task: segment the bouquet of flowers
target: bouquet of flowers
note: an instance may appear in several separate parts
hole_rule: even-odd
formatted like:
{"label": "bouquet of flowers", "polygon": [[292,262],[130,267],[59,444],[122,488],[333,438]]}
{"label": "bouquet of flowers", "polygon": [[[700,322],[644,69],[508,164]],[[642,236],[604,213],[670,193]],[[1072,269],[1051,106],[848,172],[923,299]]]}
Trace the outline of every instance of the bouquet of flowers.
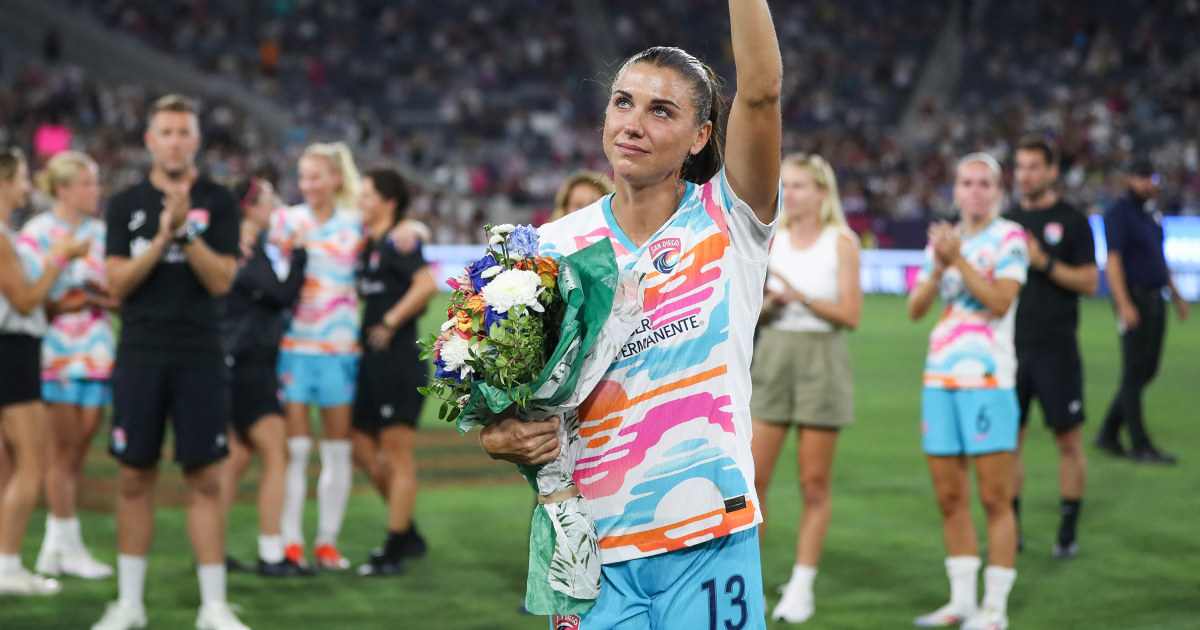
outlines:
{"label": "bouquet of flowers", "polygon": [[518,467],[539,496],[531,528],[526,608],[534,614],[580,614],[590,609],[600,590],[600,566],[595,528],[588,506],[571,479],[583,447],[575,409],[594,388],[640,320],[642,308],[637,276],[619,270],[610,241],[605,239],[560,259],[538,255],[538,232],[530,226],[486,226],[489,238],[488,252],[448,284],[453,292],[441,332],[424,341],[422,358],[432,358],[437,371],[429,386],[419,389],[423,395],[443,400],[439,417],[456,422],[461,433],[492,422],[498,413],[514,406],[521,420],[540,421],[557,414],[563,419],[559,427],[560,455],[548,465]]}

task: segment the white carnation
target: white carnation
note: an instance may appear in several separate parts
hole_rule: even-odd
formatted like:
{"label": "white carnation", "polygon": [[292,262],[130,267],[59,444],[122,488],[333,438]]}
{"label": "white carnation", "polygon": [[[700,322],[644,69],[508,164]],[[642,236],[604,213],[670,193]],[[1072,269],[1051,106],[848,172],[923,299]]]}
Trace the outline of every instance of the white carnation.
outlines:
{"label": "white carnation", "polygon": [[505,242],[505,238],[499,235],[495,235],[490,238],[489,243],[492,246],[499,245]]}
{"label": "white carnation", "polygon": [[473,368],[465,363],[472,358],[468,340],[455,335],[443,343],[439,355],[444,364],[447,371],[459,371],[461,378],[473,372]]}
{"label": "white carnation", "polygon": [[497,313],[505,313],[515,306],[530,307],[539,312],[543,310],[538,298],[543,288],[540,277],[535,271],[511,269],[499,274],[487,285],[480,291],[485,302],[493,308]]}
{"label": "white carnation", "polygon": [[481,277],[486,278],[491,278],[495,276],[505,269],[499,265],[495,265],[481,272]]}
{"label": "white carnation", "polygon": [[495,226],[490,229],[493,235],[502,237],[514,231],[516,227],[512,224],[500,224],[502,225]]}

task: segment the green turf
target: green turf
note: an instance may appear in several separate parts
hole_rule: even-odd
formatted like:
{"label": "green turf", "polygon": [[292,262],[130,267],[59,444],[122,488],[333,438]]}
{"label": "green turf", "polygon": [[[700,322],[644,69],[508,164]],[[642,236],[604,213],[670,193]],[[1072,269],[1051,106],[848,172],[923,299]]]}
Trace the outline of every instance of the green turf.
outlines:
{"label": "green turf", "polygon": [[[1015,629],[1182,629],[1200,627],[1200,542],[1195,533],[1200,514],[1194,470],[1200,457],[1194,409],[1200,408],[1196,357],[1200,352],[1200,323],[1178,326],[1172,317],[1163,367],[1146,400],[1151,431],[1164,448],[1181,456],[1180,467],[1146,468],[1108,459],[1088,449],[1091,468],[1080,533],[1081,556],[1065,563],[1049,558],[1057,519],[1056,463],[1050,438],[1038,423],[1030,434],[1024,530],[1029,547],[1018,559],[1018,576],[1009,612]],[[947,596],[939,520],[918,440],[919,373],[931,318],[915,325],[906,321],[901,298],[868,297],[862,329],[850,336],[856,374],[857,424],[843,435],[835,469],[834,518],[816,587],[818,615],[804,627],[817,629],[906,628],[914,615],[937,608]],[[532,500],[528,489],[506,465],[468,465],[474,469],[456,482],[453,468],[421,476],[429,484],[419,501],[416,516],[432,547],[429,557],[411,563],[407,576],[370,582],[345,575],[325,575],[306,581],[275,582],[239,575],[230,576],[230,598],[244,609],[243,617],[253,628],[415,628],[544,629],[546,620],[516,614],[523,590],[526,523]],[[147,595],[151,628],[189,628],[194,621],[197,592],[181,509],[160,509]],[[0,629],[87,628],[116,591],[115,579],[93,584],[71,579],[58,597],[37,599],[0,598]],[[768,610],[778,599],[775,588],[789,576],[799,509],[792,444],[788,444],[770,494],[771,516],[762,558]],[[1115,386],[1118,367],[1116,335],[1107,302],[1085,302],[1082,337],[1087,379],[1088,437],[1092,437]],[[378,499],[362,487],[351,502],[342,537],[342,550],[358,561],[379,540],[384,512]],[[108,513],[85,513],[85,535],[99,558],[115,559],[114,518]],[[233,510],[230,548],[240,558],[254,556],[254,508],[244,503]],[[440,441],[421,450],[422,461],[478,452],[473,436],[456,445]],[[39,510],[27,539],[24,560],[31,566],[40,540],[43,515]],[[112,474],[113,466],[98,454],[89,465],[89,474]],[[448,430],[428,408],[423,428]],[[306,522],[310,536],[316,517],[311,502]],[[432,312],[425,323],[430,330],[441,317]]]}

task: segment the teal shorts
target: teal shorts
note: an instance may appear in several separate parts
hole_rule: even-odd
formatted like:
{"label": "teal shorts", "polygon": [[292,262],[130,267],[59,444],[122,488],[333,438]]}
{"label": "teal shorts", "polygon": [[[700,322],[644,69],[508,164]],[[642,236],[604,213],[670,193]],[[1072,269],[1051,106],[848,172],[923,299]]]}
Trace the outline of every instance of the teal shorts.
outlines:
{"label": "teal shorts", "polygon": [[355,397],[355,387],[359,363],[358,354],[321,355],[281,352],[278,361],[279,380],[284,402],[310,404],[322,408],[333,407],[352,404]]}
{"label": "teal shorts", "polygon": [[580,630],[765,630],[765,612],[757,527],[739,532],[688,548],[653,556],[602,566],[601,594],[592,610],[580,617],[551,618],[551,630],[576,627]]}
{"label": "teal shorts", "polygon": [[966,389],[956,390],[925,387],[922,393],[922,446],[926,454],[935,456],[978,455],[1016,450],[1020,413],[1014,389]]}
{"label": "teal shorts", "polygon": [[41,389],[44,402],[54,404],[65,404],[83,407],[102,407],[111,403],[112,397],[111,387],[109,381],[99,380],[91,380],[71,379],[64,381],[56,380],[42,381]]}

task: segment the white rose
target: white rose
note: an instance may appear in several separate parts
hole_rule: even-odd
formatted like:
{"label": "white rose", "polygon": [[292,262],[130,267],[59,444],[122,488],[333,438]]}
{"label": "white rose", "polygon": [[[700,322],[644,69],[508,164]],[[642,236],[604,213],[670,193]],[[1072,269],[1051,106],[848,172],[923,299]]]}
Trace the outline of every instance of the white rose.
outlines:
{"label": "white rose", "polygon": [[515,306],[529,307],[538,312],[542,312],[543,308],[538,301],[538,297],[543,289],[540,277],[535,271],[511,269],[499,274],[487,285],[482,289],[481,294],[484,301],[498,313],[505,313]]}
{"label": "white rose", "polygon": [[444,332],[451,328],[457,323],[457,319],[451,319],[444,322],[441,326],[441,331]]}
{"label": "white rose", "polygon": [[465,363],[472,358],[468,340],[454,335],[443,344],[439,355],[443,362],[447,371],[459,371],[461,378],[473,372],[473,368]]}
{"label": "white rose", "polygon": [[481,277],[486,278],[490,278],[495,276],[505,269],[499,265],[495,265],[485,270],[481,273]]}

